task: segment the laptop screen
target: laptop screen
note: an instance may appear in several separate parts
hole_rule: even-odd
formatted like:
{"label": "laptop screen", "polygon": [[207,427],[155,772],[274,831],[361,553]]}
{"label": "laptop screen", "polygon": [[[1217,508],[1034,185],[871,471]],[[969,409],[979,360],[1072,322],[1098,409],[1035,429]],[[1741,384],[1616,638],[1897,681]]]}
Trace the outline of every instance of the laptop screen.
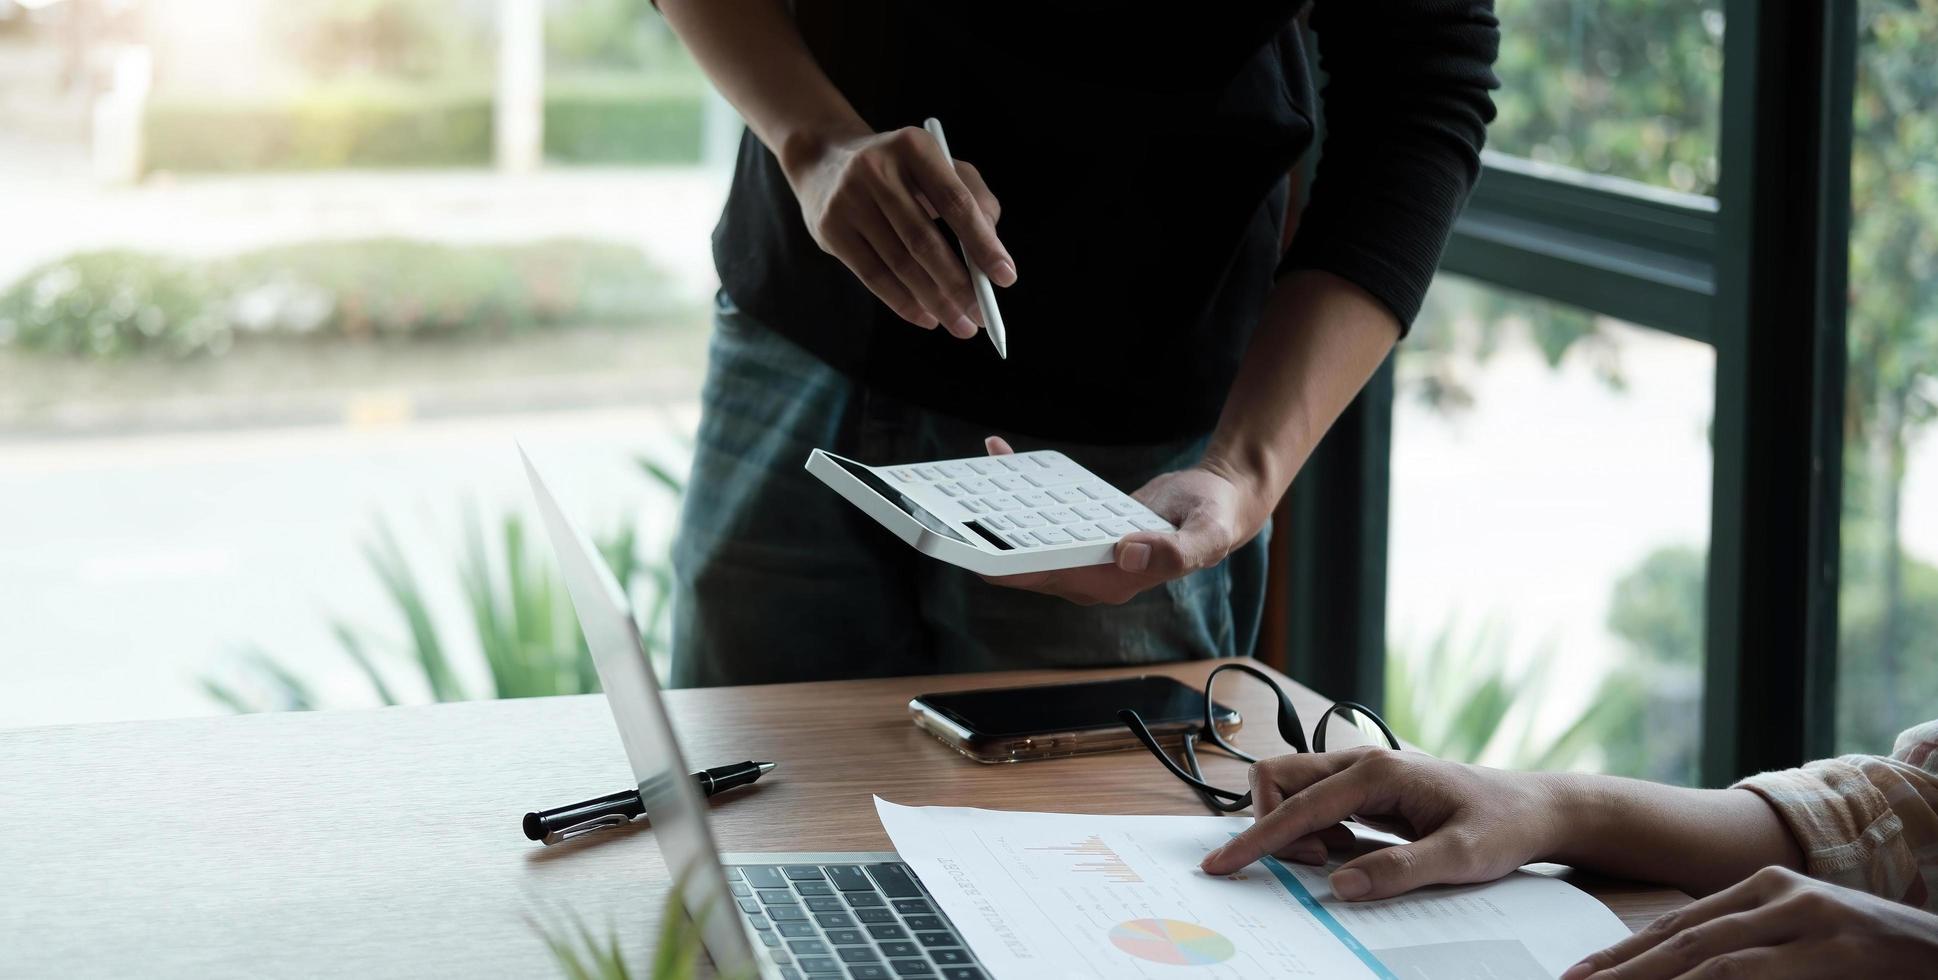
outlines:
{"label": "laptop screen", "polygon": [[701,925],[706,947],[722,975],[748,975],[759,968],[729,892],[706,817],[705,805],[671,726],[623,590],[590,542],[566,517],[522,448],[521,456],[579,622],[583,630],[657,842],[690,916]]}

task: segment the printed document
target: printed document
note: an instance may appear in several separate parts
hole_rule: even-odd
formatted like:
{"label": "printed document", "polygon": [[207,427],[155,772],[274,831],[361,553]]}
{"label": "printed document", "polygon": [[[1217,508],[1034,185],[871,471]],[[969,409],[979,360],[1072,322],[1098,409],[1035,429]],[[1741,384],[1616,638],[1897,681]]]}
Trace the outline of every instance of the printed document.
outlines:
{"label": "printed document", "polygon": [[878,814],[901,858],[917,873],[995,978],[1086,977],[1220,978],[1225,977],[1552,978],[1580,959],[1627,936],[1629,931],[1601,903],[1563,881],[1521,871],[1490,884],[1436,887],[1388,900],[1347,904],[1331,896],[1326,870],[1268,858],[1228,877],[1210,877],[1197,868],[1204,855],[1250,824],[1249,818],[1201,816],[1114,816],[902,806],[876,798]]}

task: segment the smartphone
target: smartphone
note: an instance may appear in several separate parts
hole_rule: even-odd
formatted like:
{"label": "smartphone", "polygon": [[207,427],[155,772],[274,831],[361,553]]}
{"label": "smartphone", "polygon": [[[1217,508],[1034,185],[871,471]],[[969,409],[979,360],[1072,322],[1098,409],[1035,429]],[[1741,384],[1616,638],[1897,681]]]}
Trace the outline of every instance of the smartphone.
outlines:
{"label": "smartphone", "polygon": [[[1198,731],[1204,723],[1205,693],[1166,676],[1141,676],[1104,681],[924,694],[908,704],[915,724],[971,759],[992,764],[1139,748],[1141,744],[1117,713],[1126,708],[1135,709],[1161,744],[1177,744],[1185,733]],[[1226,737],[1238,730],[1243,722],[1236,710],[1214,703],[1213,722]]]}

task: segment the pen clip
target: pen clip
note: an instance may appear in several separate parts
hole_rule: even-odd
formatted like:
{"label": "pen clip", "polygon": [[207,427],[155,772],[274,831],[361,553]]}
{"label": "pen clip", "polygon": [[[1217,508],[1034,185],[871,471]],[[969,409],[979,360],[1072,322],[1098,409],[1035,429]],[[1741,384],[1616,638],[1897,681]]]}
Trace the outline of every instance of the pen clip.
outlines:
{"label": "pen clip", "polygon": [[541,840],[544,845],[550,846],[605,827],[619,827],[629,823],[631,819],[621,814],[607,814],[569,826],[543,836]]}

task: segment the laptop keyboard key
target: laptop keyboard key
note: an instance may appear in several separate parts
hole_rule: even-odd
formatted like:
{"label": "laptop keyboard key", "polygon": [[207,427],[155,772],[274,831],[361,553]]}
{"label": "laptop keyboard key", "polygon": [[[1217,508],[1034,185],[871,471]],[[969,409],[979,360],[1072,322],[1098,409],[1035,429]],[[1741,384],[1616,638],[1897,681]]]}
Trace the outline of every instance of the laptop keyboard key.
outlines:
{"label": "laptop keyboard key", "polygon": [[935,948],[928,951],[931,958],[936,962],[945,966],[971,963],[967,950],[956,948]]}
{"label": "laptop keyboard key", "polygon": [[834,887],[825,881],[797,881],[794,888],[801,896],[829,896],[835,893]]}
{"label": "laptop keyboard key", "polygon": [[761,907],[760,903],[752,899],[739,899],[738,904],[742,911],[751,915],[761,911]]}
{"label": "laptop keyboard key", "polygon": [[832,929],[824,931],[827,941],[837,946],[856,945],[866,945],[869,941],[859,929]]}
{"label": "laptop keyboard key", "polygon": [[893,903],[895,910],[904,915],[933,914],[935,910],[925,901],[919,898],[898,900]]}
{"label": "laptop keyboard key", "polygon": [[932,975],[937,971],[927,960],[917,959],[890,960],[890,967],[900,976],[921,976]]}
{"label": "laptop keyboard key", "polygon": [[830,954],[827,945],[819,940],[803,939],[790,941],[786,944],[790,950],[797,955],[812,956],[824,956]]}
{"label": "laptop keyboard key", "polygon": [[840,974],[842,970],[840,963],[836,959],[825,957],[802,957],[797,961],[800,968],[803,972],[809,975]]}
{"label": "laptop keyboard key", "polygon": [[777,921],[786,920],[805,920],[808,916],[806,910],[795,904],[783,904],[768,906],[768,914]]}
{"label": "laptop keyboard key", "polygon": [[819,867],[811,865],[785,866],[784,873],[788,879],[797,881],[810,880],[823,880],[825,876]]}
{"label": "laptop keyboard key", "polygon": [[804,921],[782,921],[775,924],[776,931],[783,937],[792,938],[812,938],[816,936],[817,932],[812,923]]}
{"label": "laptop keyboard key", "polygon": [[805,899],[805,903],[808,909],[815,912],[826,912],[843,911],[846,907],[839,897],[831,896],[810,896]]}
{"label": "laptop keyboard key", "polygon": [[733,895],[738,898],[752,897],[752,890],[748,884],[743,881],[733,881],[730,885],[730,890]]}
{"label": "laptop keyboard key", "polygon": [[792,892],[785,889],[763,889],[758,893],[762,902],[766,904],[798,904],[798,900]]}
{"label": "laptop keyboard key", "polygon": [[959,942],[951,933],[944,931],[936,931],[932,932],[918,932],[915,938],[925,947],[957,946]]}
{"label": "laptop keyboard key", "polygon": [[829,880],[833,883],[834,887],[842,891],[872,891],[874,886],[857,865],[832,865],[825,868]]}
{"label": "laptop keyboard key", "polygon": [[783,980],[802,980],[802,974],[792,965],[780,967]]}
{"label": "laptop keyboard key", "polygon": [[852,916],[844,912],[827,912],[817,914],[813,917],[823,929],[854,928],[857,924]]}
{"label": "laptop keyboard key", "polygon": [[884,908],[860,908],[854,913],[859,921],[864,924],[872,924],[893,923],[895,919],[893,913]]}
{"label": "laptop keyboard key", "polygon": [[765,931],[771,930],[773,926],[771,922],[764,914],[756,913],[746,915],[746,918],[753,927],[758,930]]}
{"label": "laptop keyboard key", "polygon": [[869,963],[878,962],[879,958],[873,949],[865,946],[842,947],[838,952],[839,958],[846,963]]}
{"label": "laptop keyboard key", "polygon": [[908,929],[921,931],[946,929],[946,926],[940,916],[928,915],[910,915],[904,920]]}
{"label": "laptop keyboard key", "polygon": [[782,940],[774,933],[770,930],[758,933],[763,944],[769,947],[777,947],[781,944]]}
{"label": "laptop keyboard key", "polygon": [[921,955],[920,947],[911,942],[882,942],[878,947],[883,954],[889,957],[911,957]]}
{"label": "laptop keyboard key", "polygon": [[845,895],[849,905],[856,908],[869,907],[880,907],[885,905],[885,901],[880,895],[871,891],[869,892],[856,892]]}
{"label": "laptop keyboard key", "polygon": [[867,866],[868,873],[874,878],[883,894],[890,898],[918,898],[922,893],[919,885],[904,865],[898,864],[876,864]]}
{"label": "laptop keyboard key", "polygon": [[963,967],[949,968],[945,967],[942,974],[945,980],[986,980],[985,974],[979,969],[972,967]]}
{"label": "laptop keyboard key", "polygon": [[882,925],[870,925],[866,929],[875,940],[904,940],[910,937],[901,926],[892,924],[884,924]]}
{"label": "laptop keyboard key", "polygon": [[786,878],[777,867],[767,866],[745,866],[741,868],[746,880],[756,888],[783,888],[787,886]]}
{"label": "laptop keyboard key", "polygon": [[849,967],[849,976],[854,980],[889,980],[894,976],[885,967],[878,964],[854,965]]}

